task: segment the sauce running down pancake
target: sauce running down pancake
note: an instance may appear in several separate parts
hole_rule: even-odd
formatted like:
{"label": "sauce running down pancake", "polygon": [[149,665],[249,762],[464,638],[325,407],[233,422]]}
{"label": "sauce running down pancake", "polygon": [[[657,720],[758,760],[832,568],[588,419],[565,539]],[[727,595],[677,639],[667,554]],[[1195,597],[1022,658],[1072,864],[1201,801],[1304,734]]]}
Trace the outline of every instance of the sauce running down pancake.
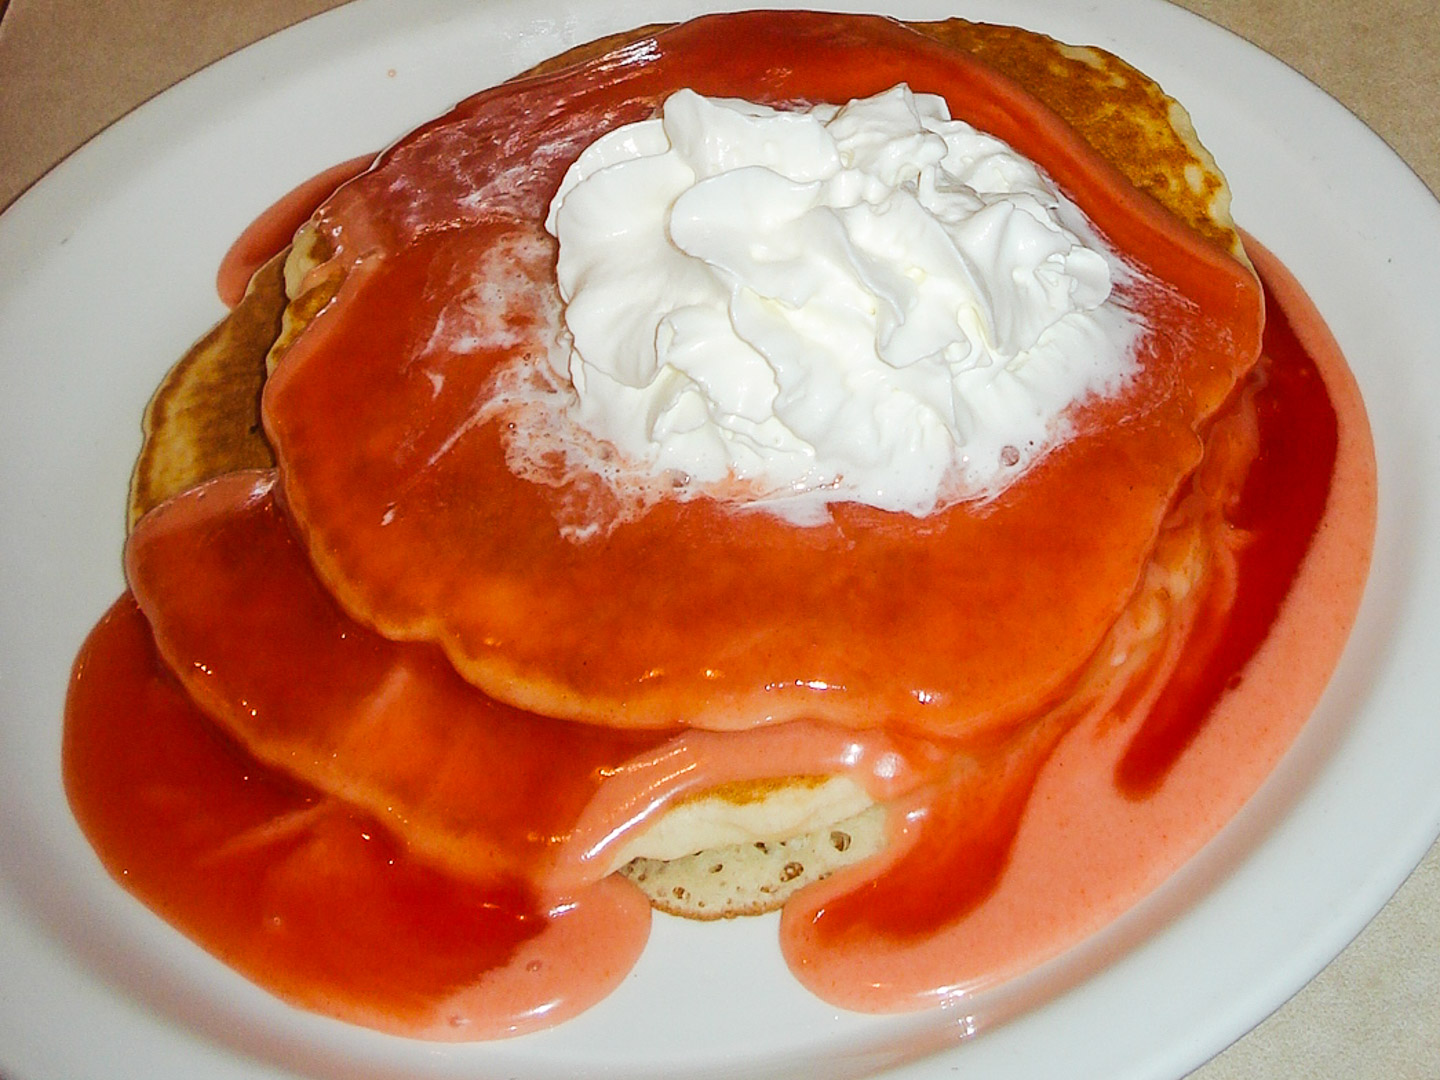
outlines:
{"label": "sauce running down pancake", "polygon": [[[325,206],[291,258],[291,307],[265,409],[281,473],[240,473],[181,496],[139,523],[127,560],[140,611],[122,600],[79,660],[67,721],[67,776],[76,812],[109,864],[148,868],[128,880],[152,905],[253,978],[300,1004],[378,1027],[440,1038],[492,1037],[568,1016],[601,996],[639,952],[647,918],[608,875],[654,819],[696,797],[741,803],[770,782],[793,791],[840,775],[887,808],[886,852],[801,893],[786,910],[782,943],[795,973],[829,1000],[859,1008],[906,1008],[1030,965],[1115,915],[1212,833],[1250,789],[1172,781],[1208,744],[1211,711],[1270,629],[1328,505],[1331,466],[1362,494],[1314,550],[1367,546],[1364,417],[1334,351],[1268,335],[1259,368],[1260,288],[1229,224],[1224,182],[1186,156],[1150,174],[1113,147],[1128,181],[1094,152],[1107,132],[1067,64],[1098,72],[1097,84],[1154,90],[1118,62],[1007,29],[937,23],[921,35],[863,17],[764,14],[709,19],[480,96],[400,144]],[[901,70],[949,92],[956,114],[982,117],[1047,166],[1148,274],[1131,299],[1150,321],[1143,374],[1121,399],[1082,405],[1075,439],[990,506],[955,506],[932,521],[842,507],[828,526],[805,529],[709,503],[674,505],[588,545],[555,541],[554,493],[528,491],[505,470],[494,431],[466,421],[503,349],[418,372],[404,348],[387,358],[384,341],[426,340],[438,310],[402,286],[516,272],[487,256],[535,250],[534,207],[563,170],[516,127],[522,105],[560,125],[567,153],[604,125],[652,107],[678,64],[687,83],[764,99],[853,97]],[[1057,836],[1029,796],[1081,732],[1098,743],[1135,732],[1112,780],[1131,817],[1174,833],[1163,850],[1125,869],[1116,841],[1091,838],[1109,876],[1057,867],[1055,888],[1029,891],[1044,906],[1071,891],[1091,899],[1018,932],[1009,869]],[[238,743],[186,781],[137,751],[105,757],[127,731],[104,715],[114,697],[175,718],[174,753],[211,721]],[[433,167],[437,143],[500,194],[473,221],[449,207],[426,224],[406,219],[379,190]],[[397,920],[385,896],[422,897],[423,923],[473,906],[494,912],[487,941],[445,970],[406,961],[446,947],[406,926],[378,959],[371,950]],[[203,881],[161,869],[173,824],[246,787],[236,768],[281,791],[177,854]],[[1323,686],[1330,642],[1237,772],[1252,788]],[[300,877],[326,867],[382,898],[324,932]],[[1084,139],[992,70],[957,57],[955,45],[1068,88],[1045,99]],[[403,871],[367,864],[351,835],[395,835]],[[539,331],[545,315],[509,293],[497,312],[509,331]],[[751,69],[717,74],[735,35],[755,41],[757,18],[766,26]],[[1330,567],[1339,622],[1348,622],[1364,576]],[[457,398],[408,412],[404,395],[414,375]],[[128,838],[108,809],[159,785]],[[610,948],[554,966],[598,925],[611,926]],[[1328,429],[1334,454],[1300,462],[1292,446]],[[792,64],[777,76],[776,19],[794,34]],[[1272,490],[1289,485],[1306,492],[1292,508],[1266,516]],[[530,291],[552,289],[543,260],[522,268]],[[243,881],[253,884],[258,906],[217,899]],[[1131,181],[1179,211],[1184,226],[1135,191]],[[286,935],[287,919],[312,928],[317,945]],[[1284,310],[1317,322],[1291,287]],[[391,301],[383,322],[363,315],[376,296]],[[521,167],[537,192],[502,182]],[[1174,808],[1205,803],[1181,829]],[[442,199],[446,184],[426,183],[420,200]],[[212,872],[240,854],[233,878]],[[1167,119],[1189,130],[1162,94]]]}

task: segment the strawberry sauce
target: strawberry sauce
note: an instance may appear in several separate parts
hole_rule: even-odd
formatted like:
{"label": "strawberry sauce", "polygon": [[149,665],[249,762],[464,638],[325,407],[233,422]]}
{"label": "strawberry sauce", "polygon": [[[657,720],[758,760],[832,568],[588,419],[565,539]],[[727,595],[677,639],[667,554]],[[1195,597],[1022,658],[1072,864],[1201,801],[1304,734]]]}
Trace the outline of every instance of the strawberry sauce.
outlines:
{"label": "strawberry sauce", "polygon": [[301,183],[270,206],[249,225],[224,256],[217,274],[216,287],[221,300],[231,309],[240,302],[255,271],[289,244],[296,231],[341,184],[359,174],[372,163],[375,155],[363,155],[331,167]]}
{"label": "strawberry sauce", "polygon": [[[1268,305],[1260,363],[1246,375],[1259,329],[1258,287],[1246,268],[1177,225],[1013,84],[886,21],[796,14],[803,62],[783,66],[754,18],[692,24],[641,64],[637,56],[485,93],[394,147],[316,217],[346,278],[332,306],[302,336],[267,388],[266,421],[280,473],[235,474],[179,496],[140,521],[126,554],[130,588],[93,631],[75,664],[65,715],[64,777],[73,812],[109,873],[171,924],[248,978],[298,1006],[381,1030],[433,1039],[489,1039],[551,1025],[596,1003],[632,969],[649,934],[649,904],[611,870],[621,843],[676,799],[736,780],[847,773],[890,810],[888,850],[795,895],[781,917],[780,944],[797,979],[832,1004],[867,1011],[910,1009],[1005,981],[1074,945],[1133,906],[1206,843],[1259,787],[1311,713],[1335,665],[1363,591],[1375,518],[1374,458],[1359,392],[1317,311],[1278,260],[1249,241]],[[496,426],[470,423],[497,357],[424,354],[455,281],[475,281],[477,252],[520,250],[565,162],[606,122],[643,115],[680,75],[714,93],[759,87],[758,100],[842,99],[913,76],[1044,164],[1150,276],[1134,298],[1154,325],[1131,396],[1079,409],[1075,443],[983,512],[962,506],[934,523],[841,507],[830,526],[799,530],[763,515],[668,504],[590,547],[555,538],[553,505],[507,472]],[[1206,567],[1151,651],[1098,663],[1162,532],[1193,504],[1205,515]],[[369,158],[340,165],[279,201],[230,251],[218,284],[229,300],[337,183],[363,170]],[[387,166],[450,141],[463,166],[396,203]],[[543,115],[541,144],[472,139],[468,122]],[[539,314],[508,309],[498,338],[533,345]],[[756,684],[780,704],[758,724],[748,712]],[[471,200],[478,175],[492,200]]]}
{"label": "strawberry sauce", "polygon": [[[896,852],[797,894],[785,912],[781,944],[801,981],[836,1004],[869,1010],[914,1007],[956,987],[981,988],[1036,964],[1117,916],[1199,848],[1257,787],[1309,713],[1337,656],[1361,589],[1374,510],[1373,461],[1358,395],[1315,312],[1274,259],[1257,251],[1273,302],[1258,406],[1262,456],[1229,517],[1246,525],[1237,599],[1211,638],[1245,640],[1245,650],[1200,650],[1176,664],[1155,707],[1133,716],[1100,716],[1017,740],[989,759],[983,772],[940,783],[932,749],[891,745],[913,768],[890,791]],[[209,950],[288,1001],[370,1026],[433,1038],[484,1039],[554,1022],[602,998],[633,964],[648,932],[649,908],[628,884],[609,877],[548,901],[533,880],[471,857],[460,874],[417,856],[386,822],[258,762],[214,726],[161,661],[145,618],[128,594],[99,624],[78,660],[67,710],[64,769],[73,809],[106,865],[127,888]],[[345,639],[360,655],[428,647],[391,645],[336,613],[304,614],[322,598],[284,530],[241,531],[228,542],[207,525],[198,562],[209,548],[212,571],[187,563],[180,579],[231,567],[230,589],[285,596],[286,614],[272,638],[251,627],[245,652],[272,650],[278,685],[249,689],[280,701],[292,685],[311,715],[331,687],[349,678],[330,648],[297,658],[306,634]],[[486,705],[534,736],[504,737],[498,799],[514,836],[528,831],[524,798],[556,829],[556,809],[592,798],[594,771],[611,772],[669,733],[604,732],[573,725],[576,746],[556,744],[556,722]],[[714,782],[769,759],[774,774],[835,765],[846,743],[833,740],[827,751],[763,749],[710,776]],[[585,825],[597,837],[616,827],[635,807],[620,800]],[[471,765],[476,814],[482,816],[487,788],[479,761]],[[516,777],[548,775],[544,804]],[[427,750],[408,728],[407,753]],[[717,746],[732,735],[692,734]],[[594,765],[565,770],[587,752]],[[1276,500],[1274,488],[1307,496]]]}

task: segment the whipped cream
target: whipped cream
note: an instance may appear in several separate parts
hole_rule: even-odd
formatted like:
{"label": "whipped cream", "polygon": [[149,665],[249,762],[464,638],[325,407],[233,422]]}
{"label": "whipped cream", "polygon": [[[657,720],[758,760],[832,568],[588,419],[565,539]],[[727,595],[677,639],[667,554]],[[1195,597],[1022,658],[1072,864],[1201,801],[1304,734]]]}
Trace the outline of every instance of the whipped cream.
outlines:
{"label": "whipped cream", "polygon": [[1132,370],[1139,322],[1116,298],[1124,267],[1078,210],[1034,166],[1003,143],[950,116],[944,99],[899,86],[872,98],[790,111],[681,91],[668,98],[658,116],[611,131],[580,153],[552,201],[545,228],[559,240],[557,275],[568,341],[572,420],[641,475],[669,477],[672,494],[724,489],[803,521],[840,499],[920,515],[958,499],[993,496],[1067,433],[1062,412],[1085,395],[1112,393]]}

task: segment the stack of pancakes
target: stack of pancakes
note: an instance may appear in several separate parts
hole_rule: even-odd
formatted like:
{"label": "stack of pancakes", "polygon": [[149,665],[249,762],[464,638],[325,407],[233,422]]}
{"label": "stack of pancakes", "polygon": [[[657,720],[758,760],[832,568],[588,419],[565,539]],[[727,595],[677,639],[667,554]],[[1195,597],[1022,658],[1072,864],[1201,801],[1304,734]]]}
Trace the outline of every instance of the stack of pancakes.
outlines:
{"label": "stack of pancakes", "polygon": [[[680,795],[658,810],[609,857],[609,866],[631,878],[661,910],[698,919],[757,913],[779,907],[798,888],[884,849],[888,836],[885,808],[848,776],[809,774],[738,781]],[[243,300],[168,373],[145,414],[143,445],[131,484],[131,525],[167,499],[224,473],[273,466],[277,458],[260,415],[265,384],[344,287],[348,271],[320,215],[300,231],[292,245],[256,270]],[[911,26],[928,41],[980,59],[1044,103],[1139,190],[1167,210],[1204,243],[1247,266],[1241,240],[1230,218],[1228,188],[1212,158],[1199,143],[1183,108],[1127,63],[1096,49],[1065,45],[1029,31],[952,20]],[[1189,475],[1178,476],[1145,546],[1148,552],[1107,625],[1081,661],[1062,674],[1063,689],[1025,717],[1007,717],[999,727],[1009,736],[1049,746],[1079,710],[1103,707],[1155,671],[1157,658],[1183,634],[1196,587],[1224,556],[1217,544],[1214,508],[1245,470],[1246,429],[1242,396],[1217,421],[1218,401],[1199,412],[1193,436],[1208,447],[1202,468],[1214,474],[1206,505],[1197,505]],[[564,78],[567,71],[652,39],[662,28],[648,27],[578,47],[517,78]],[[617,706],[602,693],[577,703],[540,680],[515,692],[519,706],[555,700],[548,712],[581,723],[603,721]],[[462,654],[456,665],[486,692],[503,699],[507,686],[525,682],[503,666],[470,668]],[[364,600],[345,597],[347,609],[395,637],[424,636],[371,615]],[[281,762],[304,782],[326,783],[308,770],[303,746]],[[227,730],[244,747],[253,739],[242,723],[226,720]],[[425,811],[401,807],[390,818],[413,821]]]}

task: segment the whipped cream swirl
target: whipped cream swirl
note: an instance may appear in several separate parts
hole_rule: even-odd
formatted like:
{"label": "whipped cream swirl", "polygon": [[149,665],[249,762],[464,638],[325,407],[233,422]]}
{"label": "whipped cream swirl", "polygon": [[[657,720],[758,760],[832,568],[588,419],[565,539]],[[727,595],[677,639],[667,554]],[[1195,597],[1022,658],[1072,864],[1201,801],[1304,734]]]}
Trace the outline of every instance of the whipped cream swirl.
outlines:
{"label": "whipped cream swirl", "polygon": [[575,390],[571,419],[620,453],[628,468],[673,477],[680,495],[720,485],[803,522],[839,499],[920,515],[957,499],[993,496],[1066,435],[1063,410],[1087,395],[1113,392],[1133,368],[1139,323],[1115,296],[1125,269],[1080,212],[1034,166],[1003,143],[950,116],[944,99],[899,86],[868,99],[791,111],[681,91],[668,98],[658,116],[608,132],[579,155],[553,199],[546,225],[559,243],[557,275],[569,341],[568,373]]}

